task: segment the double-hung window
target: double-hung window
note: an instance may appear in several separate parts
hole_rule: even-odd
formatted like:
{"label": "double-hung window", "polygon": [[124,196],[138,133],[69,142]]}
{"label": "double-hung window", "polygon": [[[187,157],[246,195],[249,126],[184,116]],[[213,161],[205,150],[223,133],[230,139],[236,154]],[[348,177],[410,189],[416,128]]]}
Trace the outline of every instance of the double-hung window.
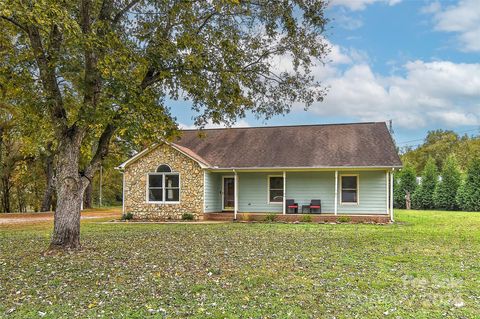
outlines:
{"label": "double-hung window", "polygon": [[344,204],[358,204],[358,194],[359,190],[358,183],[358,175],[342,175],[341,178],[341,203]]}
{"label": "double-hung window", "polygon": [[172,172],[170,167],[167,165],[160,165],[154,173],[148,173],[148,182],[147,186],[148,190],[148,202],[159,203],[178,203],[180,200],[180,178],[179,173]]}
{"label": "double-hung window", "polygon": [[282,203],[283,201],[283,177],[281,176],[268,176],[268,179],[269,203]]}

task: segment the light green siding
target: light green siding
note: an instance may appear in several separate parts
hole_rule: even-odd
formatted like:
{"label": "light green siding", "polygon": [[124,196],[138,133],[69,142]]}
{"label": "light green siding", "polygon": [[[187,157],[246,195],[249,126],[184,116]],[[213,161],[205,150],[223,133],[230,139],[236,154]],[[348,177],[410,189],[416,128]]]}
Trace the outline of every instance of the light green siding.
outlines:
{"label": "light green siding", "polygon": [[205,172],[205,212],[220,212],[222,209],[222,199],[221,195],[222,185],[221,175],[219,174],[209,172]]}
{"label": "light green siding", "polygon": [[282,204],[280,203],[269,204],[268,199],[268,175],[280,175],[283,173],[238,173],[238,190],[239,198],[238,202],[239,208],[239,212],[282,212]]}
{"label": "light green siding", "polygon": [[312,199],[320,199],[322,206],[322,212],[334,212],[335,183],[334,185],[335,177],[335,172],[287,172],[286,175],[286,195],[287,199],[294,199],[299,205],[299,212],[301,209],[301,205],[309,205]]}
{"label": "light green siding", "polygon": [[[345,172],[339,171],[338,192],[338,214],[386,214],[386,181],[385,171],[351,171]],[[327,172],[286,172],[286,199],[293,199],[300,205],[308,205],[312,199],[321,199],[323,213],[334,213],[335,183],[335,171]],[[266,213],[271,212],[282,213],[282,204],[269,204],[268,199],[268,175],[275,175],[283,176],[281,172],[261,172],[255,173],[251,172],[245,173],[239,172],[238,177],[238,212],[261,212]],[[222,210],[222,176],[233,176],[233,173],[220,173],[206,172],[205,181],[205,212],[218,212]],[[340,178],[341,174],[359,174],[359,204],[341,204]]]}
{"label": "light green siding", "polygon": [[[386,171],[363,171],[359,172],[351,171],[349,172],[339,172],[339,187],[338,214],[345,214],[350,213],[355,214],[385,214],[387,207],[386,175]],[[359,174],[359,204],[342,204],[340,201],[340,176],[343,174]]]}

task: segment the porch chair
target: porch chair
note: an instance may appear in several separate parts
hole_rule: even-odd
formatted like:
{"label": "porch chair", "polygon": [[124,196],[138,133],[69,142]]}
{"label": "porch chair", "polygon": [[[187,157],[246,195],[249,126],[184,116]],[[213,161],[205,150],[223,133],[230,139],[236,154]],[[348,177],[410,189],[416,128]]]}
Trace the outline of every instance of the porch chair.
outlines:
{"label": "porch chair", "polygon": [[321,200],[317,200],[313,199],[314,200],[311,200],[309,208],[310,208],[310,213],[313,213],[314,210],[318,211],[317,212],[317,213],[321,213]]}
{"label": "porch chair", "polygon": [[294,199],[287,199],[286,201],[287,213],[290,213],[291,210],[293,210],[293,213],[298,213],[298,203],[295,203]]}

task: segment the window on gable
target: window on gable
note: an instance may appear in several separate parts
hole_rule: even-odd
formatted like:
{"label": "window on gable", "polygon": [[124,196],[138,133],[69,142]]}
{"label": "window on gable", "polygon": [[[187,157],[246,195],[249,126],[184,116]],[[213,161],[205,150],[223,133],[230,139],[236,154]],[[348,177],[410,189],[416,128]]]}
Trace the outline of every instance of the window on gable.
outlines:
{"label": "window on gable", "polygon": [[171,202],[178,203],[180,200],[180,178],[179,173],[172,172],[170,167],[167,165],[160,165],[157,169],[155,173],[149,173],[148,178],[148,202],[168,203]]}
{"label": "window on gable", "polygon": [[269,176],[269,202],[272,203],[282,203],[283,201],[283,177],[281,176]]}
{"label": "window on gable", "polygon": [[341,202],[344,203],[351,203],[355,204],[358,203],[358,176],[356,175],[343,175],[345,176],[341,176]]}
{"label": "window on gable", "polygon": [[171,172],[171,170],[170,166],[166,165],[167,164],[163,164],[159,166],[156,171],[157,172],[161,173],[162,172]]}

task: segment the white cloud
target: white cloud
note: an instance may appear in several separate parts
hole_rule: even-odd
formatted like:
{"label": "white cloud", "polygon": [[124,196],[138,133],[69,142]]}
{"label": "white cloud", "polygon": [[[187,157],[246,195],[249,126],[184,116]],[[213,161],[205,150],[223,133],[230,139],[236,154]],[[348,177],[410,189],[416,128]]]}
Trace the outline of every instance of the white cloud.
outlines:
{"label": "white cloud", "polygon": [[436,1],[434,2],[432,2],[426,6],[425,5],[422,9],[421,7],[421,13],[428,14],[433,14],[438,12],[441,10],[441,6],[440,2]]}
{"label": "white cloud", "polygon": [[474,52],[480,52],[480,2],[477,0],[464,0],[455,5],[442,7],[439,2],[435,2],[423,8],[421,12],[433,14],[433,17],[435,25],[435,30],[439,31],[457,33],[461,51]]}
{"label": "white cloud", "polygon": [[327,41],[328,44],[330,48],[330,52],[327,58],[329,60],[330,60],[333,65],[344,64],[348,64],[352,63],[352,59],[346,50],[338,45],[333,44]]}
{"label": "white cloud", "polygon": [[[240,119],[233,125],[230,127],[250,127],[251,125],[244,119]],[[210,121],[206,124],[205,128],[226,128],[226,126],[222,124],[215,124]],[[180,124],[178,125],[180,129],[196,129],[199,128],[192,124],[178,123]]]}
{"label": "white cloud", "polygon": [[[346,49],[335,44],[332,44],[329,40],[324,40],[330,49],[330,51],[325,58],[325,65],[320,63],[314,68],[313,72],[315,72],[317,76],[317,80],[323,80],[339,73],[337,67],[341,65],[348,65],[366,60],[366,54],[361,51],[353,49]],[[283,72],[294,72],[293,59],[290,55],[284,55],[280,56],[276,55],[271,58],[271,62],[274,70],[278,73]]]}
{"label": "white cloud", "polygon": [[450,126],[475,125],[476,125],[480,122],[477,116],[473,114],[468,114],[460,112],[456,112],[454,111],[452,112],[434,112],[429,115],[433,118],[436,118],[441,121],[445,123],[450,124]]}
{"label": "white cloud", "polygon": [[340,13],[342,14],[335,15],[332,19],[335,20],[336,24],[345,29],[349,30],[353,30],[361,28],[364,24],[362,20],[358,18],[355,18],[345,13]]}
{"label": "white cloud", "polygon": [[364,10],[367,6],[375,3],[378,2],[387,4],[391,6],[395,5],[401,2],[401,0],[331,0],[330,5],[333,6],[342,6],[347,8],[353,11],[357,11]]}
{"label": "white cloud", "polygon": [[480,64],[458,64],[447,61],[426,62],[417,60],[409,62],[402,66],[403,76],[382,76],[374,73],[368,63],[360,63],[352,65],[342,72],[337,69],[335,75],[324,79],[324,84],[331,88],[324,102],[315,104],[311,107],[310,111],[321,116],[354,118],[363,121],[379,121],[394,119],[396,125],[405,128],[415,128],[426,127],[434,123],[451,127],[480,124],[480,90]]}

